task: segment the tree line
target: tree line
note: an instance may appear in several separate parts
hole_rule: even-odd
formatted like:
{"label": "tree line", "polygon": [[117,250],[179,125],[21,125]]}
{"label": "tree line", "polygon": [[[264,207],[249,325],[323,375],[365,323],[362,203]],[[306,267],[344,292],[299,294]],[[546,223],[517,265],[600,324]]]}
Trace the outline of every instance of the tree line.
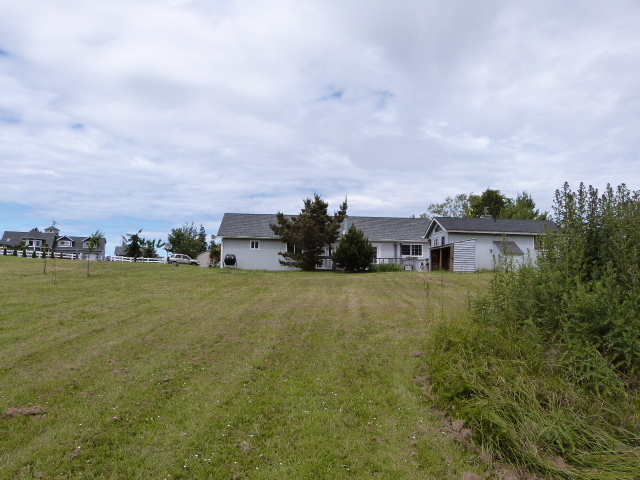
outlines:
{"label": "tree line", "polygon": [[525,191],[517,194],[515,198],[509,198],[498,190],[488,188],[482,194],[478,195],[472,193],[468,194],[461,193],[452,197],[448,197],[441,203],[433,203],[428,206],[427,212],[422,214],[421,218],[432,218],[437,216],[449,217],[479,218],[483,216],[490,216],[494,218],[536,220],[546,220],[550,215],[546,212],[540,212],[530,194]]}
{"label": "tree line", "polygon": [[142,229],[132,234],[127,233],[123,240],[125,244],[124,256],[135,258],[154,258],[159,256],[159,250],[163,249],[169,254],[182,254],[195,258],[202,253],[209,251],[212,261],[219,261],[220,251],[220,247],[212,240],[208,242],[206,230],[202,224],[197,228],[193,222],[189,223],[185,223],[180,227],[172,229],[167,238],[166,242],[160,239],[146,238],[142,236]]}

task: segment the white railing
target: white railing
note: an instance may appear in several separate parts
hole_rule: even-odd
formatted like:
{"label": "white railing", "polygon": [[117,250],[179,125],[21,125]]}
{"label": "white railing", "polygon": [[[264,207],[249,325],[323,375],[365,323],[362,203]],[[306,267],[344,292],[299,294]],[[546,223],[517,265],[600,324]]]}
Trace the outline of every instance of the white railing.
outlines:
{"label": "white railing", "polygon": [[126,262],[145,263],[154,263],[163,264],[167,263],[165,258],[161,257],[151,258],[147,258],[137,257],[139,258],[120,256],[111,256],[110,259],[112,261]]}
{"label": "white railing", "polygon": [[[377,258],[372,262],[374,265],[393,264],[399,265],[405,270],[413,270],[424,271],[429,270],[428,259],[424,258],[408,257],[402,258]],[[316,268],[322,270],[331,270],[333,267],[333,259],[326,257],[322,257],[316,267]]]}

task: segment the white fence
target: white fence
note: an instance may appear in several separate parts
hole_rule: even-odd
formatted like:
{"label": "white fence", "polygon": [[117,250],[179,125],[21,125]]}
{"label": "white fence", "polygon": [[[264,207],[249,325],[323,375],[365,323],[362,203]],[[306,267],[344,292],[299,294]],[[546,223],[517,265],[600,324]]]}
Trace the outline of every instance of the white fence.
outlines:
{"label": "white fence", "polygon": [[147,263],[152,263],[163,264],[167,263],[165,258],[160,257],[152,258],[143,258],[139,257],[139,258],[120,256],[111,256],[110,259],[112,261],[126,262]]}
{"label": "white fence", "polygon": [[[70,253],[54,252],[55,259],[86,259],[83,254]],[[16,256],[21,257],[33,258],[33,250],[24,252],[21,250],[17,250]],[[41,258],[44,253],[40,251],[36,251],[36,258]],[[13,256],[14,252],[13,250],[7,249],[7,256]],[[50,258],[52,252],[46,252],[46,257]],[[92,259],[96,257],[96,255],[91,253]],[[4,255],[3,251],[0,255]]]}

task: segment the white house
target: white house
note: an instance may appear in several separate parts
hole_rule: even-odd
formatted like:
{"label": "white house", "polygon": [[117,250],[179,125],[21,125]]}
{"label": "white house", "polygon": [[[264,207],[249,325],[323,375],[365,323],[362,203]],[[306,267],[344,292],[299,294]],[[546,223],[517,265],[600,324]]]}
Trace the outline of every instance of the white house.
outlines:
{"label": "white house", "polygon": [[[222,220],[217,236],[221,241],[221,256],[223,260],[228,255],[234,255],[236,259],[235,267],[245,269],[286,270],[292,268],[284,267],[278,262],[282,258],[279,253],[296,247],[287,244],[271,230],[270,224],[276,223],[276,214],[248,214],[226,213]],[[375,263],[396,263],[412,269],[426,269],[429,257],[428,241],[423,237],[430,220],[421,218],[369,217],[348,216],[343,223],[341,231],[346,232],[350,226],[354,225],[364,233],[376,250]],[[322,268],[332,268],[331,262],[328,258],[323,260]],[[329,258],[336,246],[332,246],[331,251],[326,252]],[[224,268],[224,260],[221,264]]]}
{"label": "white house", "polygon": [[539,245],[538,238],[546,228],[554,228],[555,224],[551,221],[481,218],[434,217],[431,221],[425,235],[430,247],[430,262],[432,270],[448,270],[458,272],[470,272],[486,269],[493,269],[499,256],[507,254],[515,261],[521,263],[530,258],[534,262],[538,254]]}

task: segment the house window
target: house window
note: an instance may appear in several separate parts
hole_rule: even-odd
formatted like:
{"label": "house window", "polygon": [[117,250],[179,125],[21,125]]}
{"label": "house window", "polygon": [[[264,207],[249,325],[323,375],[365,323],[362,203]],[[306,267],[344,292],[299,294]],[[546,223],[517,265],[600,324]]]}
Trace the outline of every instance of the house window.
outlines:
{"label": "house window", "polygon": [[540,236],[535,235],[533,239],[534,241],[534,250],[538,251],[541,250],[542,250],[542,242]]}
{"label": "house window", "polygon": [[259,241],[253,240],[251,240],[250,245],[250,249],[254,250],[258,250],[259,248]]}
{"label": "house window", "polygon": [[445,243],[445,236],[442,236],[441,239],[442,245],[445,245],[446,241]]}
{"label": "house window", "polygon": [[420,244],[408,245],[403,245],[405,244],[401,245],[401,255],[406,256],[422,256],[422,245]]}
{"label": "house window", "polygon": [[72,242],[69,240],[61,240],[58,242],[58,246],[61,247],[70,247],[72,246]]}
{"label": "house window", "polygon": [[300,248],[290,243],[287,243],[287,252],[290,253],[300,253],[303,251]]}

